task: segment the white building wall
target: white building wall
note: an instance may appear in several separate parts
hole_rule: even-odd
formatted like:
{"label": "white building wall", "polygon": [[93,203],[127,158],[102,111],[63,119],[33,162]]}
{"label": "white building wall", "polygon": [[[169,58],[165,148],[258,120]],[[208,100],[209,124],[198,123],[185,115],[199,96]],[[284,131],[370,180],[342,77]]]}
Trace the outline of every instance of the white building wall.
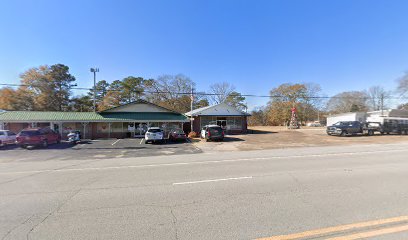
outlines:
{"label": "white building wall", "polygon": [[343,121],[353,121],[366,122],[366,114],[361,112],[356,112],[358,113],[349,113],[339,114],[327,117],[327,126],[330,126],[338,122]]}

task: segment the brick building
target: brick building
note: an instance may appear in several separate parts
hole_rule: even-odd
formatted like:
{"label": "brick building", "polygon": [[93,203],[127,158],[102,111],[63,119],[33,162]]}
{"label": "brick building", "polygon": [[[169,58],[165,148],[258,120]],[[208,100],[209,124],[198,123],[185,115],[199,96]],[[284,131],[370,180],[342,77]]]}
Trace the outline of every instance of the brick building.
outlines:
{"label": "brick building", "polygon": [[[240,111],[237,109],[224,103],[220,104],[201,108],[185,113],[185,115],[193,119],[193,130],[196,132],[200,132],[202,128],[206,125],[212,124],[221,126],[225,130],[227,134],[242,134],[247,132],[247,118],[250,114]],[[185,130],[192,128],[185,123]]]}
{"label": "brick building", "polygon": [[184,115],[143,100],[139,100],[134,102],[100,112],[52,112],[30,111],[8,111],[0,113],[0,129],[6,129],[17,133],[25,128],[34,127],[50,127],[54,130],[60,133],[62,138],[66,138],[66,135],[72,130],[80,130],[83,138],[95,139],[98,138],[112,138],[143,137],[148,127],[161,127],[166,131],[177,128],[181,129],[184,123],[190,120]]}

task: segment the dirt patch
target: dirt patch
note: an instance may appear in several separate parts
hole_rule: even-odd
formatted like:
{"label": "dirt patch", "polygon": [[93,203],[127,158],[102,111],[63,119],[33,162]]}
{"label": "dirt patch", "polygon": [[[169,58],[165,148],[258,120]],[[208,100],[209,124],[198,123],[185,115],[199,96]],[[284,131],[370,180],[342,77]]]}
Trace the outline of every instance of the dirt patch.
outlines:
{"label": "dirt patch", "polygon": [[345,137],[329,136],[325,133],[325,128],[309,128],[305,127],[300,129],[293,130],[282,127],[269,127],[262,126],[258,127],[250,127],[250,133],[245,135],[235,135],[227,136],[224,142],[209,142],[201,141],[194,144],[204,151],[231,151],[242,150],[240,151],[283,148],[317,146],[355,145],[362,144],[384,144],[408,142],[408,135],[381,135],[377,134],[373,136],[349,136]]}

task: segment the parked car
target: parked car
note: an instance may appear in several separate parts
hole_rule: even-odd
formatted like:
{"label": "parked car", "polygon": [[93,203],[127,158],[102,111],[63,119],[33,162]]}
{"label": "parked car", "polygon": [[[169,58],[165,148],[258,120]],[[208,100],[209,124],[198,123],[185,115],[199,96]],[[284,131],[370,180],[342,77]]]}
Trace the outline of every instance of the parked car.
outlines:
{"label": "parked car", "polygon": [[163,143],[164,141],[164,133],[162,129],[158,127],[150,127],[145,134],[145,144],[147,144],[150,142],[155,143],[153,142],[158,142]]}
{"label": "parked car", "polygon": [[186,141],[187,139],[187,137],[183,130],[179,129],[174,129],[176,130],[171,130],[169,134],[169,140],[172,141]]}
{"label": "parked car", "polygon": [[46,147],[48,147],[49,144],[60,143],[61,139],[61,136],[57,133],[55,132],[51,129],[47,127],[48,128],[37,128],[25,129],[23,130],[17,135],[16,140],[18,145],[23,148],[39,146]]}
{"label": "parked car", "polygon": [[15,133],[8,130],[0,130],[0,147],[7,146],[5,145],[15,144],[16,140],[16,135]]}
{"label": "parked car", "polygon": [[207,141],[214,140],[223,141],[224,137],[225,136],[224,131],[220,126],[216,125],[207,125],[202,128],[200,136],[201,138],[206,140]]}
{"label": "parked car", "polygon": [[307,126],[310,127],[320,127],[323,125],[318,121],[314,121],[316,122],[311,122],[307,123]]}

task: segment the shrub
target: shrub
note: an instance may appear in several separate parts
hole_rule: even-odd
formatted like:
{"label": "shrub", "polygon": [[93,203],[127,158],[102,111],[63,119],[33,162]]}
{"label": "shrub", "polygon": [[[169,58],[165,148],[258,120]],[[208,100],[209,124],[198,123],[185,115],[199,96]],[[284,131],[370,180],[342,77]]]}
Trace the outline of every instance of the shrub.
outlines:
{"label": "shrub", "polygon": [[188,136],[190,138],[197,138],[198,136],[199,135],[195,132],[193,131],[189,133]]}

